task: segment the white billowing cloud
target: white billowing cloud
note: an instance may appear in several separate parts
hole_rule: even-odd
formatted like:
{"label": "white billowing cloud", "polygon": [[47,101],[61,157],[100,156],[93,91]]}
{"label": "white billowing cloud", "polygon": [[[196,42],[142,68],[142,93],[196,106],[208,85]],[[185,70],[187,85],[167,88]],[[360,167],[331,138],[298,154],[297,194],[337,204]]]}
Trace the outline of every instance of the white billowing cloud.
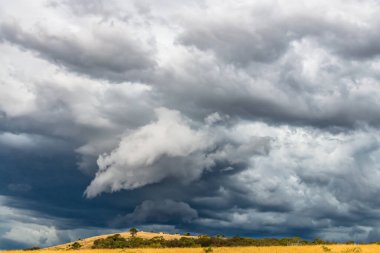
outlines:
{"label": "white billowing cloud", "polygon": [[[279,136],[279,143],[277,147],[271,154],[273,160],[270,167],[277,168],[282,164],[287,164],[287,170],[296,171],[304,180],[317,177],[328,181],[335,180],[342,178],[352,178],[348,183],[354,178],[367,181],[367,186],[376,186],[372,180],[376,180],[380,175],[376,165],[379,161],[378,155],[380,151],[380,140],[378,137],[378,131],[370,128],[352,132],[345,132],[337,134],[329,133],[322,133],[317,130],[299,128],[293,132],[289,132],[285,135]],[[260,167],[268,167],[271,158],[261,160]],[[365,175],[367,176],[371,175],[370,178],[360,178]],[[353,176],[358,173],[360,175]]]}
{"label": "white billowing cloud", "polygon": [[[238,124],[230,129],[230,137],[237,141],[244,139],[266,137],[270,136],[270,151],[259,156],[251,156],[246,169],[230,175],[226,181],[222,181],[218,190],[207,196],[196,197],[191,200],[206,209],[211,208],[224,211],[214,213],[210,212],[208,217],[201,216],[193,222],[199,225],[213,229],[225,228],[268,233],[285,234],[290,230],[296,230],[310,229],[310,238],[319,237],[329,240],[345,241],[349,240],[364,241],[372,241],[379,237],[376,228],[380,225],[378,221],[380,214],[379,209],[380,203],[376,197],[380,192],[379,184],[380,172],[378,168],[380,148],[379,130],[365,127],[360,130],[335,133],[311,128],[288,126],[280,126],[257,123],[247,122]],[[227,153],[232,158],[234,153]],[[227,169],[227,173],[235,170]]]}
{"label": "white billowing cloud", "polygon": [[239,139],[235,136],[231,136],[227,127],[209,125],[216,122],[214,118],[221,121],[223,117],[216,113],[210,115],[205,120],[210,122],[204,126],[194,128],[194,122],[184,117],[177,111],[164,108],[155,109],[157,120],[125,135],[121,140],[117,148],[108,154],[101,155],[98,159],[99,170],[94,179],[88,187],[85,193],[87,197],[93,197],[103,192],[112,192],[124,189],[135,189],[149,184],[158,182],[166,178],[177,178],[181,181],[187,183],[199,178],[204,170],[209,169],[218,161],[223,161],[232,164],[248,164],[250,159],[255,156],[266,155],[269,151],[270,137],[252,137]]}
{"label": "white billowing cloud", "polygon": [[[270,203],[293,200],[290,204],[300,207],[298,201],[302,202],[303,208],[307,208],[312,203],[316,206],[322,205],[319,201],[325,199],[325,206],[329,204],[329,199],[333,198],[337,200],[336,204],[346,203],[353,199],[360,201],[368,201],[374,192],[380,192],[380,188],[376,182],[380,179],[380,172],[377,167],[379,161],[380,143],[377,130],[371,129],[353,132],[334,134],[311,129],[292,127],[269,127],[262,124],[253,124],[239,127],[239,133],[252,132],[273,136],[271,150],[267,156],[262,156],[254,158],[254,166],[238,175],[237,179],[249,190],[251,197],[264,202],[270,199]],[[315,193],[326,194],[324,198],[320,199]],[[372,189],[371,191],[363,190],[362,185]],[[344,204],[339,207],[335,208],[343,208]],[[253,188],[251,182],[255,182]]]}
{"label": "white billowing cloud", "polygon": [[[33,111],[36,107],[35,95],[29,84],[22,81],[17,77],[17,66],[12,66],[11,61],[9,58],[2,57],[0,60],[0,65],[6,66],[8,67],[0,68],[0,112],[3,112],[10,117],[17,117],[24,116]],[[13,51],[11,47],[0,44],[0,53],[3,55],[8,54],[10,58],[14,57]]]}
{"label": "white billowing cloud", "polygon": [[34,101],[35,97],[23,84],[15,83],[11,83],[13,84],[8,83],[7,85],[11,85],[10,88],[6,87],[6,84],[0,82],[0,88],[2,91],[0,94],[0,110],[5,112],[12,117],[25,115],[30,112],[36,107]]}
{"label": "white billowing cloud", "polygon": [[[315,236],[320,236],[326,239],[346,240],[353,238],[364,242],[372,228],[379,225],[376,219],[363,220],[363,212],[369,212],[372,217],[380,217],[378,209],[380,205],[376,197],[380,192],[379,184],[380,172],[378,168],[380,149],[379,131],[372,128],[364,128],[360,131],[352,131],[337,133],[326,132],[310,128],[283,126],[272,126],[260,123],[246,123],[237,126],[231,130],[231,134],[247,138],[254,136],[258,137],[271,136],[270,152],[263,156],[253,156],[247,169],[231,176],[229,188],[218,193],[220,198],[196,199],[198,203],[206,204],[213,201],[218,204],[224,201],[233,201],[233,195],[241,198],[240,202],[253,207],[251,210],[232,207],[226,210],[224,214],[215,214],[216,218],[200,219],[196,221],[204,226],[213,227],[235,227],[240,229],[285,232],[282,228],[312,228],[319,231]],[[364,231],[352,230],[352,222],[360,222]],[[234,193],[234,189],[239,189],[239,193]],[[371,202],[371,208],[365,207]]]}
{"label": "white billowing cloud", "polygon": [[204,169],[210,166],[211,162],[202,152],[212,145],[212,139],[205,130],[195,130],[191,128],[190,123],[187,119],[183,118],[179,112],[163,108],[159,108],[155,110],[158,120],[142,127],[126,135],[120,142],[118,147],[109,154],[101,155],[98,160],[99,170],[95,178],[86,190],[87,197],[93,197],[104,191],[112,192],[124,189],[132,189],[160,181],[165,178],[170,177],[177,177],[186,181],[190,181],[199,177]]}

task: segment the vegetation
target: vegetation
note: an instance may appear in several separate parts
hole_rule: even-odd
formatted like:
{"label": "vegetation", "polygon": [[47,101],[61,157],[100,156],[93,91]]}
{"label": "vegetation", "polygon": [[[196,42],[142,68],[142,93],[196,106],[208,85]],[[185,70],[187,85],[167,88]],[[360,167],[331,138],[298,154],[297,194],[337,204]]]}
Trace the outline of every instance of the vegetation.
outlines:
{"label": "vegetation", "polygon": [[76,250],[81,248],[82,246],[80,243],[76,242],[75,242],[69,246],[69,250],[70,249]]}
{"label": "vegetation", "polygon": [[[257,239],[237,237],[228,238],[220,236],[211,237],[209,236],[203,235],[196,237],[182,237],[179,239],[166,240],[161,236],[157,236],[150,239],[147,239],[136,237],[136,233],[131,231],[131,238],[125,238],[118,234],[95,240],[92,248],[96,249],[129,248],[185,248],[204,247],[208,248],[215,247],[226,247],[249,246],[277,246],[312,245],[321,245],[332,244],[332,242],[325,241],[320,239],[316,239],[312,241],[307,241],[297,237],[277,239],[273,238]],[[324,251],[327,251],[328,247],[324,246]]]}
{"label": "vegetation", "polygon": [[[130,231],[125,233],[93,237],[79,241],[48,249],[43,249],[40,253],[59,253],[63,251],[68,251],[72,253],[165,253],[371,253],[380,252],[380,245],[375,243],[371,244],[353,244],[350,242],[339,244],[335,244],[318,239],[308,241],[297,237],[280,239],[272,238],[253,239],[251,238],[233,237],[231,238],[218,235],[210,237],[206,235],[194,236],[189,236],[173,235],[162,233],[158,233],[136,232],[133,237]],[[23,251],[10,251],[9,253],[20,253]],[[38,250],[39,248],[35,247],[28,250]]]}

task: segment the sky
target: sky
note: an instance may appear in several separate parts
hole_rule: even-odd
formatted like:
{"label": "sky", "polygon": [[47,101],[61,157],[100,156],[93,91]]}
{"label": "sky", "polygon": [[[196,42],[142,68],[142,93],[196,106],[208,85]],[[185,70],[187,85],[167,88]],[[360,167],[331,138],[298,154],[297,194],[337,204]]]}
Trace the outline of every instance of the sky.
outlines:
{"label": "sky", "polygon": [[48,246],[94,235],[128,230],[131,226],[146,231],[184,232],[263,237],[299,236],[307,239],[320,238],[329,240],[367,242],[380,240],[380,32],[380,1],[376,0],[228,0],[224,1],[210,0],[175,1],[163,0],[34,0],[0,1],[0,249],[23,248],[33,246]]}

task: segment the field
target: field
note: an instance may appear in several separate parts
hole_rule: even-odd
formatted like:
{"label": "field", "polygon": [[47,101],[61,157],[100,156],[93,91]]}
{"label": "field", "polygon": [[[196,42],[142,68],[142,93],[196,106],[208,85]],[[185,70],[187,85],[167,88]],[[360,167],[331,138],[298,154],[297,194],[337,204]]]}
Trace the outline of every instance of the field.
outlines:
{"label": "field", "polygon": [[[267,246],[223,247],[212,247],[212,251],[208,251],[208,253],[380,253],[380,244],[365,244],[361,245],[351,244],[329,244],[327,245],[314,245],[292,246]],[[81,249],[72,249],[73,242],[54,246],[49,248],[31,251],[20,250],[6,251],[6,253],[24,253],[28,252],[32,253],[113,253],[204,253],[206,252],[205,248],[141,248],[107,249],[90,249],[94,245],[94,241],[98,239],[106,238],[114,234],[106,234],[77,240],[81,245]],[[159,236],[166,240],[174,240],[179,239],[182,237],[195,239],[198,236],[186,236],[178,234],[172,234],[148,232],[139,231],[137,234],[138,238],[149,239]],[[131,239],[131,236],[130,232],[120,233],[120,236],[127,239]]]}
{"label": "field", "polygon": [[[212,253],[329,253],[380,253],[380,245],[369,244],[367,245],[329,245],[323,246],[319,245],[307,246],[282,246],[260,247],[229,247],[213,248]],[[67,252],[74,253],[203,253],[206,251],[201,248],[175,248],[157,249],[148,248],[144,249],[109,249],[111,250],[104,249],[100,250],[96,249],[70,250]],[[45,250],[32,251],[35,253],[61,253],[66,250],[59,250],[43,249]],[[7,251],[7,253],[25,253],[25,251]]]}

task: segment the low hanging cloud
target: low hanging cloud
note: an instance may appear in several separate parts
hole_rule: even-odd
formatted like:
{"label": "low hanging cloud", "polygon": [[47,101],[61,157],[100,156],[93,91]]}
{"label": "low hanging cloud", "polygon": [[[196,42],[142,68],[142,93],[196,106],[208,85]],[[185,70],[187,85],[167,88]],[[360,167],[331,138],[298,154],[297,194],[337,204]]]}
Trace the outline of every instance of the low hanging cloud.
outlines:
{"label": "low hanging cloud", "polygon": [[68,241],[68,242],[77,240],[81,238],[94,236],[100,234],[106,234],[116,231],[113,229],[105,229],[93,227],[79,228],[80,227],[71,228],[67,227],[67,223],[71,223],[71,220],[63,220],[59,217],[50,216],[34,211],[23,209],[23,200],[21,199],[0,195],[0,246],[3,247],[8,244],[18,248],[26,248],[36,246],[47,247]]}
{"label": "low hanging cloud", "polygon": [[190,207],[189,204],[180,201],[176,201],[169,199],[162,200],[147,200],[143,202],[135,208],[133,212],[126,215],[117,217],[112,223],[113,225],[120,226],[126,225],[129,226],[144,224],[146,223],[151,224],[161,224],[163,223],[167,224],[169,223],[177,225],[183,223],[188,223],[198,218],[198,214],[196,210]]}

